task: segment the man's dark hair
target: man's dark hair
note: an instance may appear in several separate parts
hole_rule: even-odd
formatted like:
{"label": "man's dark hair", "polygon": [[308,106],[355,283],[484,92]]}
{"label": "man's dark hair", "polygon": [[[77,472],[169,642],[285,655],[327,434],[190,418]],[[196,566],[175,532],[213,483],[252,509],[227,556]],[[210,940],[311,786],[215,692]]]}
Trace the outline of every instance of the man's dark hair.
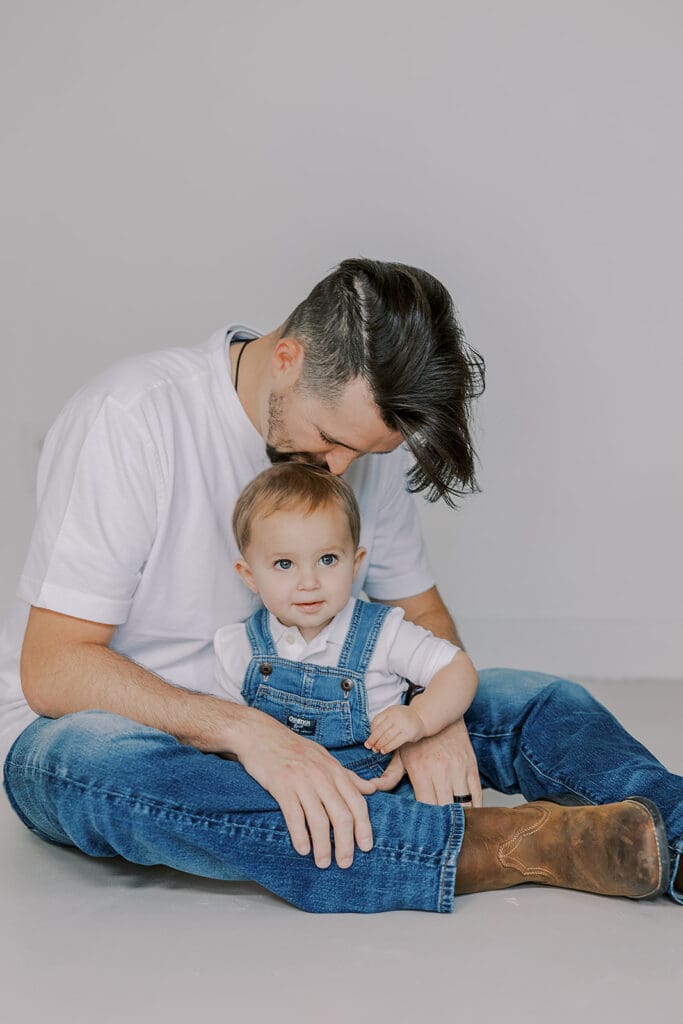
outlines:
{"label": "man's dark hair", "polygon": [[402,434],[416,461],[408,476],[410,491],[426,491],[429,502],[443,498],[450,507],[455,505],[454,498],[479,489],[475,477],[476,454],[471,439],[471,402],[484,391],[485,367],[483,358],[466,343],[448,291],[437,279],[423,270],[398,263],[357,258],[343,261],[336,269],[315,286],[307,298],[295,308],[280,330],[281,337],[295,336],[305,349],[300,389],[335,402],[350,381],[360,376],[367,381],[385,425]]}

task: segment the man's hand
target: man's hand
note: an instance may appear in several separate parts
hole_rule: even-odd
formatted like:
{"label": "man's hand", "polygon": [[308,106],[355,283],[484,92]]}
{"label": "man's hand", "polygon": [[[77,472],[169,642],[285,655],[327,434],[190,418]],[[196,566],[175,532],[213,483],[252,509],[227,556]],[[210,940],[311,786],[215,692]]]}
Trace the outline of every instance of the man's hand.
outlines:
{"label": "man's hand", "polygon": [[409,706],[395,705],[384,710],[374,717],[371,724],[371,733],[364,745],[375,752],[385,754],[396,750],[405,743],[413,743],[423,738],[426,732],[424,723],[417,711]]}
{"label": "man's hand", "polygon": [[454,795],[472,794],[472,802],[463,806],[481,807],[483,802],[477,763],[464,720],[460,720],[434,736],[425,738],[416,743],[403,745],[395,754],[383,775],[376,780],[376,789],[383,791],[393,789],[407,771],[418,801],[433,804],[447,805],[452,802]]}
{"label": "man's hand", "polygon": [[373,844],[372,830],[365,796],[376,791],[375,782],[366,781],[344,767],[323,747],[313,741],[295,734],[273,719],[256,709],[250,709],[237,748],[233,745],[237,758],[249,774],[274,797],[280,806],[295,850],[302,855],[309,854],[312,842],[315,863],[320,868],[327,868],[331,862],[330,826],[334,832],[335,860],[340,869],[349,867],[354,859],[354,839],[361,851],[369,851]]}

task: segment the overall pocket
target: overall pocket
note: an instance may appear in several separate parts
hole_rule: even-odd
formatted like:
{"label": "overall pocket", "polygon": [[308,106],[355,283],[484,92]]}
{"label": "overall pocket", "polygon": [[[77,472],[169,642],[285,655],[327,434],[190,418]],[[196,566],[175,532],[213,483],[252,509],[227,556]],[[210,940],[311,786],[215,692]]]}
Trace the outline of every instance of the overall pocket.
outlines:
{"label": "overall pocket", "polygon": [[307,698],[278,689],[263,683],[258,686],[252,706],[268,714],[296,733],[311,739],[329,748],[348,746],[354,742],[351,709],[348,700],[324,700]]}

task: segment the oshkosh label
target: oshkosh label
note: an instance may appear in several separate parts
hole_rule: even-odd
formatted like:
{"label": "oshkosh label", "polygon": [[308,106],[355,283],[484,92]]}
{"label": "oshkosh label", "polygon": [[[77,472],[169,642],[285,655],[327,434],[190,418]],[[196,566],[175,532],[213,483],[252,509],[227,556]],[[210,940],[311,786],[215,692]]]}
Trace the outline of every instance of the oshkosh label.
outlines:
{"label": "oshkosh label", "polygon": [[287,719],[287,724],[290,729],[298,734],[307,735],[313,735],[315,732],[317,720],[302,717],[290,714]]}

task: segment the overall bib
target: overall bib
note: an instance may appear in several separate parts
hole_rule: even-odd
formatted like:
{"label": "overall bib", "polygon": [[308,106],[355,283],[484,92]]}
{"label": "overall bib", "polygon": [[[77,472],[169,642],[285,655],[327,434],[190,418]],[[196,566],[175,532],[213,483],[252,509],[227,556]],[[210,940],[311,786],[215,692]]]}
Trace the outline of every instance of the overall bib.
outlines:
{"label": "overall bib", "polygon": [[260,609],[247,620],[246,627],[252,650],[252,657],[245,674],[242,695],[247,704],[265,712],[299,735],[305,736],[324,746],[345,766],[368,778],[381,774],[389,760],[388,756],[377,755],[363,746],[370,733],[365,675],[383,623],[391,608],[384,605],[357,600],[337,665],[331,667],[289,660],[278,655],[268,625],[268,610]]}

